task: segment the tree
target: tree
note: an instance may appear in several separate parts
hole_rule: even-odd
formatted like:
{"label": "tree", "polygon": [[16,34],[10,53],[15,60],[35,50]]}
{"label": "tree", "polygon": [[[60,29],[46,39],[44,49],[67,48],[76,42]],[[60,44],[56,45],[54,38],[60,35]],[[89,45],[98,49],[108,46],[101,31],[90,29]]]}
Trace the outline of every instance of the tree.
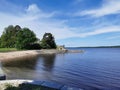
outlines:
{"label": "tree", "polygon": [[53,36],[51,33],[45,33],[41,42],[41,44],[40,44],[43,49],[51,49],[56,48],[56,44]]}
{"label": "tree", "polygon": [[31,45],[33,45],[37,39],[36,36],[33,31],[32,31],[28,28],[24,28],[20,31],[19,32],[17,35],[16,46],[17,49],[31,49]]}
{"label": "tree", "polygon": [[[1,47],[6,48],[15,48],[16,40],[17,33],[21,30],[20,26],[16,25],[15,27],[13,25],[9,25],[9,26],[5,28],[2,35],[1,36]],[[17,28],[16,27],[19,27],[19,29]]]}
{"label": "tree", "polygon": [[0,47],[5,48],[10,48],[25,49],[42,49],[40,48],[47,49],[51,49],[56,48],[56,45],[54,37],[51,33],[45,33],[42,40],[41,41],[37,38],[36,37],[35,33],[28,28],[22,28],[18,25],[14,26],[13,25],[9,25],[9,26],[5,28],[0,38]]}
{"label": "tree", "polygon": [[0,49],[1,47],[1,36],[0,38]]}

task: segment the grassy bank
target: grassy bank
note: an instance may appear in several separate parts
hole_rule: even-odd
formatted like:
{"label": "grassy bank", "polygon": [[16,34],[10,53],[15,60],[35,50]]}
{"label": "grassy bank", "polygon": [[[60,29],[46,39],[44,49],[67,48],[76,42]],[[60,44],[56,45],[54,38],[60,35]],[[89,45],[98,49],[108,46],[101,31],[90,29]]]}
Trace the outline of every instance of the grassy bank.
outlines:
{"label": "grassy bank", "polygon": [[17,51],[17,49],[15,48],[0,48],[0,52],[6,52]]}

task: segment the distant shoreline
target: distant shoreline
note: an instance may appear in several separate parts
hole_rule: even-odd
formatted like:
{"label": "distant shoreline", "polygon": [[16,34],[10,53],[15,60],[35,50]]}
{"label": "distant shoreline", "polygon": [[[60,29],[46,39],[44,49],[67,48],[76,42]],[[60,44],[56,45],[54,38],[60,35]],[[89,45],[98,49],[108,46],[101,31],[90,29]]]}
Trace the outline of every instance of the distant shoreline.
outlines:
{"label": "distant shoreline", "polygon": [[65,47],[68,48],[120,48],[120,46],[95,46],[91,47],[93,46],[89,47],[90,46],[86,47]]}

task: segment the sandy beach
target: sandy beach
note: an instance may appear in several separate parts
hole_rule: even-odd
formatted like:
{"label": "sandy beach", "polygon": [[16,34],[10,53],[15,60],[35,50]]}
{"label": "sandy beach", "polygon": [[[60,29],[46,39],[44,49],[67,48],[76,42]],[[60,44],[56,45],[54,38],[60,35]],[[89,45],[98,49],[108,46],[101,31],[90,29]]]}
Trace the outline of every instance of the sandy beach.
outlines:
{"label": "sandy beach", "polygon": [[53,54],[62,53],[66,52],[62,50],[57,50],[51,49],[53,50],[32,50],[20,51],[8,52],[2,53],[1,51],[0,56],[0,61],[3,60],[12,60],[16,58],[20,58],[27,57],[35,56],[45,54]]}
{"label": "sandy beach", "polygon": [[21,58],[30,57],[41,55],[48,54],[53,54],[64,53],[68,52],[66,53],[84,53],[84,50],[63,50],[51,49],[47,50],[49,49],[44,49],[40,50],[32,50],[20,51],[6,52],[0,52],[0,62],[2,60],[6,61],[4,60],[13,60],[17,58],[17,59]]}

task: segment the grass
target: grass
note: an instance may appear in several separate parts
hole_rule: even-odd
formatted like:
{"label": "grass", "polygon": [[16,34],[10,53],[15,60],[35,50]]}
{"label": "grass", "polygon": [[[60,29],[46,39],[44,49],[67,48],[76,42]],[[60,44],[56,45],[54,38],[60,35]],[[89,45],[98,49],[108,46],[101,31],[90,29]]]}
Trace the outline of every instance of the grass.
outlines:
{"label": "grass", "polygon": [[6,52],[17,51],[17,49],[15,48],[0,48],[0,52]]}

